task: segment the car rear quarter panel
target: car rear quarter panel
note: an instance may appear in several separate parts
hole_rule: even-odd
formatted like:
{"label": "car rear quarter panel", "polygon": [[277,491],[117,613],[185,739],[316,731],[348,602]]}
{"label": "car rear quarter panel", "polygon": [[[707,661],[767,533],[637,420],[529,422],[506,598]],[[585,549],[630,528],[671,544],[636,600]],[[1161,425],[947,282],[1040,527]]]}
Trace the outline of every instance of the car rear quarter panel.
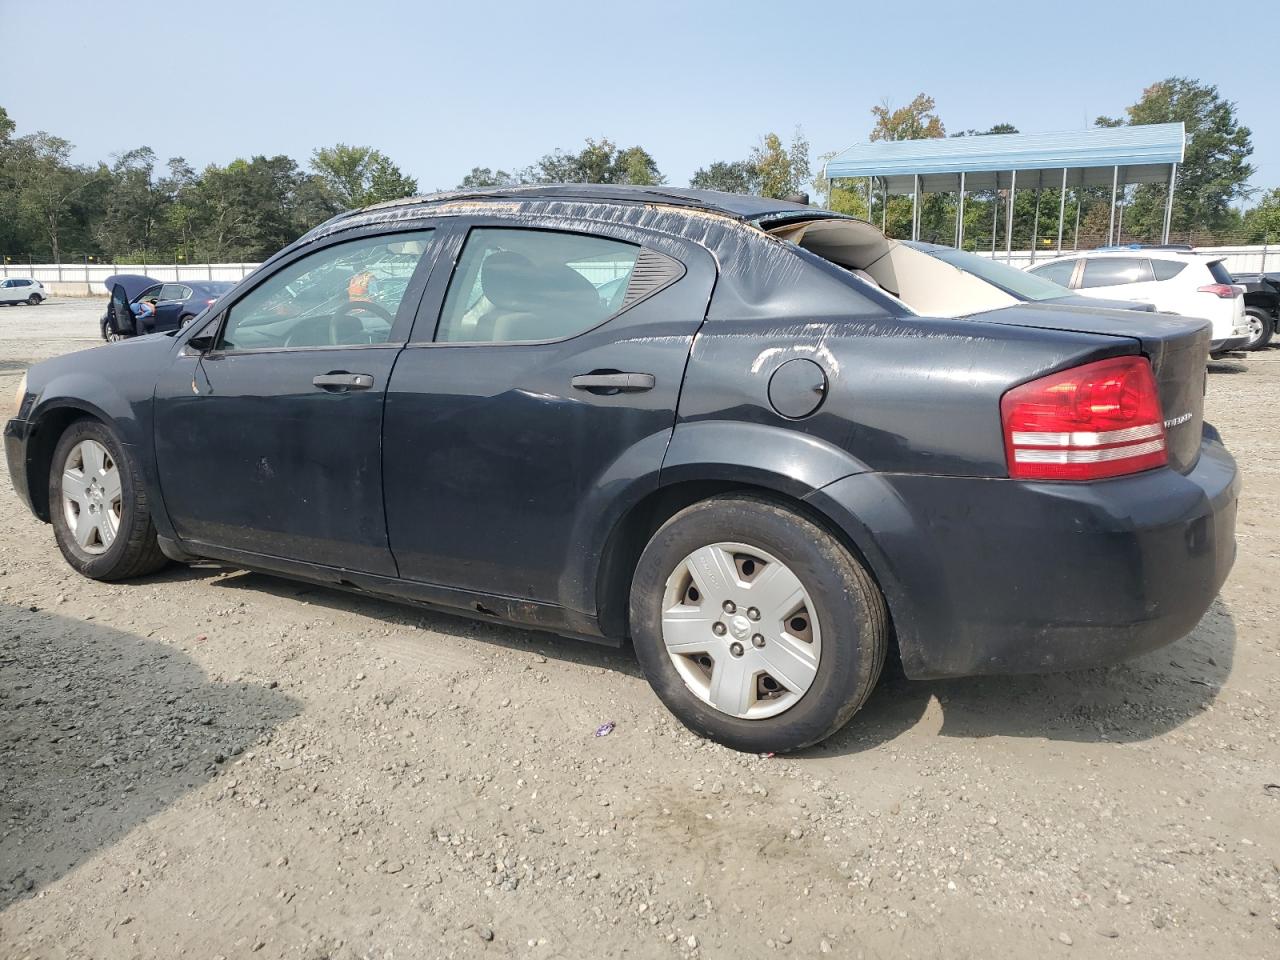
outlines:
{"label": "car rear quarter panel", "polygon": [[[693,343],[674,432],[661,475],[663,484],[700,479],[734,479],[805,501],[862,555],[884,590],[905,657],[918,657],[920,638],[939,635],[929,611],[946,610],[948,603],[931,604],[919,585],[952,583],[933,550],[932,512],[906,503],[898,488],[910,477],[984,479],[1008,478],[998,404],[1002,395],[1013,386],[1063,368],[1138,350],[1137,342],[1127,338],[963,320],[889,314],[855,288],[853,297],[828,299],[833,308],[851,312],[787,315],[785,303],[775,304],[775,317],[728,316],[714,309]],[[800,356],[821,365],[829,382],[820,408],[804,419],[783,418],[769,403],[769,380],[782,364]],[[941,496],[959,499],[946,505],[947,522],[981,528],[985,509],[999,509],[996,502],[968,507],[963,502],[968,487],[960,482],[930,485]],[[839,499],[825,494],[843,480]]]}

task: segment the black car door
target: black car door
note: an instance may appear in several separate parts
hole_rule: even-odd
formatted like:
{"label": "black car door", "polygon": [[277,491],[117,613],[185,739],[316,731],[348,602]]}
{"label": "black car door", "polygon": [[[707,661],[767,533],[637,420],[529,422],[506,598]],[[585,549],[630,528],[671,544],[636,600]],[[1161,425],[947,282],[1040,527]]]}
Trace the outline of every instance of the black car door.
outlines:
{"label": "black car door", "polygon": [[636,477],[656,476],[674,422],[678,393],[693,338],[703,320],[716,274],[714,261],[704,249],[657,234],[638,244],[636,234],[596,225],[579,232],[478,219],[451,237],[452,276],[438,270],[388,391],[384,436],[384,483],[390,542],[402,577],[469,591],[571,605],[568,565],[585,542],[598,548],[617,489]]}
{"label": "black car door", "polygon": [[164,283],[159,290],[155,306],[155,314],[152,324],[154,331],[160,332],[178,329],[180,325],[180,317],[192,292],[190,288],[180,283]]}
{"label": "black car door", "polygon": [[[384,395],[392,368],[426,284],[435,247],[429,227],[369,233],[297,252],[183,339],[187,344],[158,385],[155,403],[155,448],[165,508],[180,538],[219,548],[384,575],[396,574],[386,538],[380,447]],[[214,337],[212,347],[201,354],[187,337]]]}

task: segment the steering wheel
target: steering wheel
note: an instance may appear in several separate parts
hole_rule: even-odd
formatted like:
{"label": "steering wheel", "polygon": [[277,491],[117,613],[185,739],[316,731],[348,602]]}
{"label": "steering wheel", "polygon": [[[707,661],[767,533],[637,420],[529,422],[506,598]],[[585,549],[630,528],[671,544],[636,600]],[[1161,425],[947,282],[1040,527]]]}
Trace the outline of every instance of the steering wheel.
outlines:
{"label": "steering wheel", "polygon": [[387,321],[389,325],[394,325],[394,316],[382,306],[369,301],[350,301],[336,310],[330,317],[329,322],[330,343],[338,345],[338,318],[345,316],[349,316],[358,311],[368,312]]}

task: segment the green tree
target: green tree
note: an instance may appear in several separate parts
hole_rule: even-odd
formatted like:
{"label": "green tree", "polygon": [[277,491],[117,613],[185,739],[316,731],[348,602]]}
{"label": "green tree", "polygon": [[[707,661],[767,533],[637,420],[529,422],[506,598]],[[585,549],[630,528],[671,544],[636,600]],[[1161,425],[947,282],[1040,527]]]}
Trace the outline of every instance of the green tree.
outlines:
{"label": "green tree", "polygon": [[70,164],[71,143],[64,139],[41,131],[11,141],[6,149],[8,175],[18,196],[18,214],[36,223],[55,261],[60,262],[68,230],[81,226],[75,221],[76,202],[80,195],[108,175],[104,167],[97,170]]}
{"label": "green tree", "polygon": [[557,149],[545,155],[520,175],[523,180],[538,183],[597,183],[651,185],[664,183],[665,179],[658,168],[655,159],[643,148],[638,146],[622,149],[606,137],[599,140],[588,138],[583,148],[575,153]]}
{"label": "green tree", "polygon": [[332,147],[316,149],[312,154],[311,166],[330,191],[339,209],[357,209],[377,203],[414,195],[419,191],[416,179],[406,176],[383,152],[367,146],[351,146],[340,143]]}
{"label": "green tree", "polygon": [[[1187,138],[1185,158],[1179,166],[1172,213],[1173,231],[1180,234],[1196,231],[1222,231],[1230,226],[1232,203],[1245,197],[1254,168],[1247,161],[1252,152],[1251,131],[1238,123],[1235,104],[1221,97],[1216,86],[1183,77],[1171,77],[1147,87],[1139,101],[1126,109],[1127,120],[1099,116],[1097,126],[1133,125],[1178,122],[1185,123]],[[1162,185],[1144,185],[1136,189],[1132,203],[1125,212],[1125,234],[1157,239],[1162,228],[1166,187]]]}
{"label": "green tree", "polygon": [[938,138],[945,136],[945,127],[937,114],[935,99],[921,92],[906,106],[894,109],[889,101],[885,101],[880,105],[870,108],[875,121],[870,137],[871,141],[891,141]]}
{"label": "green tree", "polygon": [[94,225],[93,232],[96,247],[107,255],[123,256],[135,251],[167,248],[168,207],[173,201],[173,195],[154,177],[156,158],[152,149],[144,146],[119,155],[110,169],[103,191],[102,215]]}
{"label": "green tree", "polygon": [[1258,204],[1244,214],[1243,221],[1243,230],[1249,243],[1280,243],[1280,188],[1273,188],[1264,194]]}
{"label": "green tree", "polygon": [[756,194],[759,189],[759,178],[758,171],[750,161],[742,160],[733,162],[716,161],[696,171],[690,181],[690,187],[697,189],[713,190],[741,194]]}
{"label": "green tree", "polygon": [[753,150],[749,162],[755,169],[758,180],[758,189],[761,196],[779,199],[799,193],[811,178],[809,155],[809,145],[801,130],[797,127],[789,147],[784,147],[781,138],[774,132],[767,133]]}
{"label": "green tree", "polygon": [[501,169],[493,170],[487,167],[474,167],[463,179],[459,185],[459,189],[469,189],[493,187],[505,187],[517,185],[522,181],[517,174],[513,174]]}
{"label": "green tree", "polygon": [[275,157],[255,156],[248,160],[238,159],[223,167],[211,165],[181,193],[179,199],[186,213],[197,256],[213,260],[248,260],[264,258],[294,240],[309,224],[302,222],[298,214],[299,194],[307,177],[290,157],[279,155]]}
{"label": "green tree", "polygon": [[615,168],[619,176],[618,182],[641,186],[658,185],[664,182],[655,160],[643,147],[635,146],[620,151],[615,159]]}

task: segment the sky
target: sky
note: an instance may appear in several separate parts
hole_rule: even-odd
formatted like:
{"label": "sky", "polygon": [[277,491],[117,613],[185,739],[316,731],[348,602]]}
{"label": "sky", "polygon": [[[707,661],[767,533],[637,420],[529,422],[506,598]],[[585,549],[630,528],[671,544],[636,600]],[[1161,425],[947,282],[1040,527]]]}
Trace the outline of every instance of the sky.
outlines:
{"label": "sky", "polygon": [[490,0],[486,3],[373,0],[168,0],[0,0],[0,33],[6,37],[0,68],[0,101],[23,134],[45,129],[76,144],[75,159],[88,164],[145,144],[163,159],[180,155],[197,168],[255,154],[286,154],[305,164],[314,148],[340,142],[382,149],[426,191],[454,187],[473,166],[518,169],[557,147],[576,150],[588,136],[649,149],[670,184],[684,185],[696,169],[712,161],[743,159],[763,133],[802,127],[816,157],[867,139],[873,104],[904,105],[921,91],[932,95],[948,132],[1009,122],[1025,133],[1083,129],[1098,115],[1119,115],[1154,81],[1177,74],[1217,85],[1253,133],[1256,188],[1280,186],[1280,114],[1265,59],[1242,51],[1240,25],[1275,23],[1274,3],[1234,0],[1225,23],[1198,1],[1168,0],[1156,8],[1130,3],[1030,3],[1015,9],[982,3],[793,4],[755,0],[622,3]]}

